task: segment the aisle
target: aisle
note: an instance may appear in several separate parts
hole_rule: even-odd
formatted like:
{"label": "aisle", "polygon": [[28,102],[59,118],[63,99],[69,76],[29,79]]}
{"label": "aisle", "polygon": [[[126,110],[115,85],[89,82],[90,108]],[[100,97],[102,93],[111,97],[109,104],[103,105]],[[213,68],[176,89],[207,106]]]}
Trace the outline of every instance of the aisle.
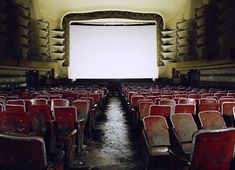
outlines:
{"label": "aisle", "polygon": [[87,165],[97,167],[94,169],[103,170],[122,170],[126,169],[131,170],[140,170],[144,169],[140,151],[139,148],[139,144],[138,139],[130,129],[126,121],[125,112],[122,107],[120,98],[114,94],[110,96],[106,109],[103,114],[99,116],[97,121],[95,134],[93,135],[93,139],[88,142],[87,153],[81,158]]}

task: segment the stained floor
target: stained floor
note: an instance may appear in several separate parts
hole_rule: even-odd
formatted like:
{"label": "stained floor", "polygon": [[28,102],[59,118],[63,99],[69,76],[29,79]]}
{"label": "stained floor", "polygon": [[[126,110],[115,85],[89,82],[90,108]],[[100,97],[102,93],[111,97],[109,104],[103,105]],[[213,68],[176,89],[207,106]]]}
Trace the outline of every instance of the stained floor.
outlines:
{"label": "stained floor", "polygon": [[143,170],[144,166],[140,148],[140,144],[138,134],[133,131],[135,131],[128,123],[126,117],[126,113],[120,99],[119,95],[114,93],[109,96],[107,105],[102,113],[100,113],[97,119],[96,128],[91,138],[87,140],[87,150],[85,154],[81,158],[86,165],[93,167],[97,170]]}

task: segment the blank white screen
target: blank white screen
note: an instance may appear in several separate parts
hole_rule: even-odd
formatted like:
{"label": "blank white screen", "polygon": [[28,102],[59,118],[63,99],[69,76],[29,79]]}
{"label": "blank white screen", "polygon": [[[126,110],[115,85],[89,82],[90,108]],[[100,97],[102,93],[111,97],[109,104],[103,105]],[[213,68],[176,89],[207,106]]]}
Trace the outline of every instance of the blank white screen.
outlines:
{"label": "blank white screen", "polygon": [[156,25],[128,26],[103,26],[81,25],[70,25],[70,57],[69,78],[76,79],[128,79],[135,78],[139,79],[146,78],[158,78],[157,65],[157,43]]}

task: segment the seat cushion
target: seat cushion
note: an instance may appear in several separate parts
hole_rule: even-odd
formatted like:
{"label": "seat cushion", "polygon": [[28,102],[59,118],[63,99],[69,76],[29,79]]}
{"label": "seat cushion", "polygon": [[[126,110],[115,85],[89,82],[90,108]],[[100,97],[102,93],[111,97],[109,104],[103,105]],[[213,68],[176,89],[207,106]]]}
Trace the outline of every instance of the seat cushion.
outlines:
{"label": "seat cushion", "polygon": [[151,153],[149,153],[153,156],[160,155],[168,155],[169,154],[168,150],[169,152],[169,147],[151,147],[150,149]]}

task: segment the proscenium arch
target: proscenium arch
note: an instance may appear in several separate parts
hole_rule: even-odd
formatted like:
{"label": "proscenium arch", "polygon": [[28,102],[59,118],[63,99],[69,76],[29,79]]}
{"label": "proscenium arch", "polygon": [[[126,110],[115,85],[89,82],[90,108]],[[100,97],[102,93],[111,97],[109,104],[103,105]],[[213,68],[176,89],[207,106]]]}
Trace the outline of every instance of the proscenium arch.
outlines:
{"label": "proscenium arch", "polygon": [[[163,19],[161,15],[154,13],[143,13],[124,11],[95,11],[97,12],[79,13],[71,13],[64,16],[62,22],[63,29],[65,32],[65,37],[69,37],[70,33],[69,32],[69,27],[71,22],[76,21],[92,20],[99,19],[107,19],[111,18],[124,19],[141,20],[148,21],[148,20],[155,21],[157,25],[157,49],[160,49],[160,33],[163,28]],[[66,51],[66,57],[65,55],[63,66],[69,66],[70,59],[69,48],[69,38],[65,39]],[[157,50],[157,57],[158,62],[160,60],[159,55],[160,57],[160,50]]]}

